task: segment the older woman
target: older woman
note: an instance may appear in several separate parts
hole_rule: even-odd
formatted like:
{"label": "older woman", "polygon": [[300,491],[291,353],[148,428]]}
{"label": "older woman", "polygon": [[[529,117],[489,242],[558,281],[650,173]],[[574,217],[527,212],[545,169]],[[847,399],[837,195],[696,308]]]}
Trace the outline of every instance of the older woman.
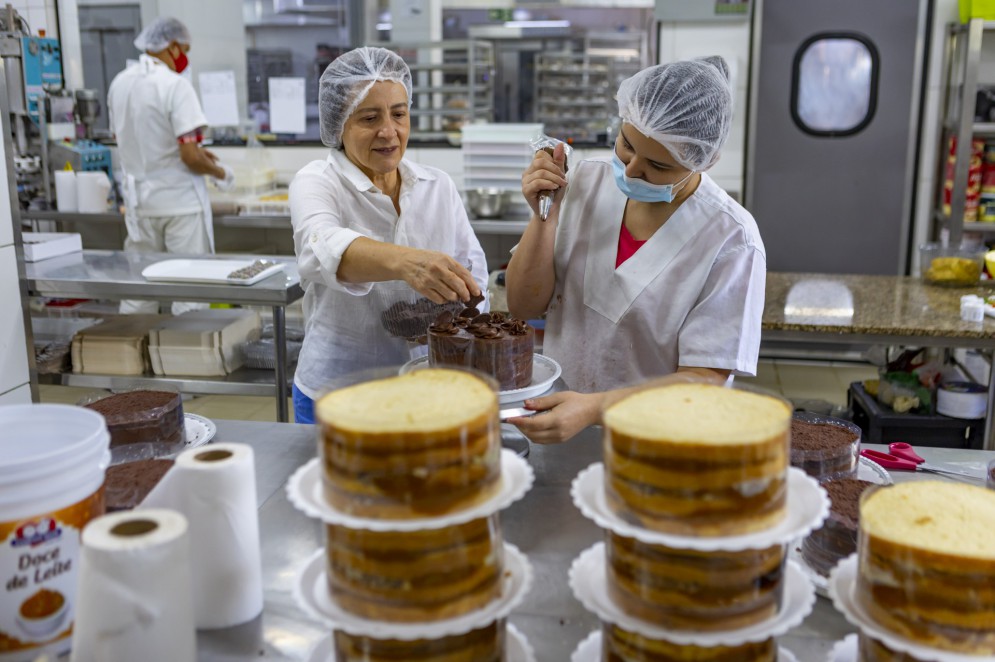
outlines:
{"label": "older woman", "polygon": [[342,55],[327,67],[320,80],[319,101],[321,139],[331,150],[326,160],[312,162],[298,172],[290,187],[291,216],[299,271],[304,285],[305,336],[293,387],[296,422],[313,422],[313,400],[333,378],[356,370],[402,363],[410,357],[405,339],[392,337],[381,324],[381,315],[401,280],[424,297],[438,304],[468,300],[484,291],[487,275],[485,257],[469,223],[454,182],[441,170],[417,165],[403,158],[410,130],[411,74],[405,62],[393,52],[379,48],[359,48]]}
{"label": "older woman", "polygon": [[[523,177],[523,192],[534,213],[506,273],[508,304],[513,315],[529,319],[547,313],[544,352],[562,364],[564,379],[572,390],[527,402],[526,407],[548,413],[514,421],[534,442],[558,442],[599,420],[603,406],[627,387],[682,371],[722,381],[730,373],[749,375],[756,371],[766,275],[765,251],[755,220],[705,173],[717,160],[731,128],[732,96],[725,61],[716,57],[652,66],[621,83],[617,96],[622,123],[611,160],[587,160],[570,166],[570,178],[564,176],[562,150],[538,154]],[[536,215],[539,193],[556,190],[548,222],[542,223]],[[687,374],[668,379],[685,380]]]}

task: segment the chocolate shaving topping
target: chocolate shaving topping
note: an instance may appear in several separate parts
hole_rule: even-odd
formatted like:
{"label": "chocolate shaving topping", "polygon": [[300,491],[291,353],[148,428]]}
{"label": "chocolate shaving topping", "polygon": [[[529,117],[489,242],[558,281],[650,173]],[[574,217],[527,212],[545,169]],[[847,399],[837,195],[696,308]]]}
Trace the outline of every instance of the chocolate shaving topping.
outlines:
{"label": "chocolate shaving topping", "polygon": [[453,323],[454,319],[453,313],[449,311],[444,311],[437,317],[435,321],[430,327],[430,331],[437,333],[452,335],[457,333],[459,330],[457,326]]}
{"label": "chocolate shaving topping", "polygon": [[459,318],[473,318],[479,315],[479,310],[475,307],[467,307],[462,310],[459,314]]}
{"label": "chocolate shaving topping", "polygon": [[491,323],[496,324],[500,324],[505,321],[505,317],[502,313],[496,312],[492,312],[490,315],[490,319]]}
{"label": "chocolate shaving topping", "polygon": [[485,297],[482,291],[479,295],[471,295],[471,296],[466,307],[475,309],[484,301]]}
{"label": "chocolate shaving topping", "polygon": [[528,331],[528,324],[522,320],[512,318],[501,324],[501,328],[508,332],[510,335],[517,336],[526,335]]}
{"label": "chocolate shaving topping", "polygon": [[491,321],[491,315],[484,313],[486,314],[480,314],[471,319],[471,324],[489,324]]}
{"label": "chocolate shaving topping", "polygon": [[479,339],[495,339],[503,336],[501,329],[488,325],[480,324],[478,325],[471,325],[467,330]]}

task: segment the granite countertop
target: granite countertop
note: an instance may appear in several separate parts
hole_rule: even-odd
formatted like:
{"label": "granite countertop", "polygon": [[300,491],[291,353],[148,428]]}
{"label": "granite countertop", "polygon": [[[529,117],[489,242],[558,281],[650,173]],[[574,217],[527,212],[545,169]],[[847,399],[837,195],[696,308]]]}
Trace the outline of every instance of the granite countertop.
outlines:
{"label": "granite countertop", "polygon": [[965,322],[960,319],[960,297],[967,294],[988,295],[995,291],[995,283],[970,287],[950,288],[927,285],[918,277],[897,276],[813,274],[768,272],[762,331],[799,331],[816,333],[995,339],[995,319],[986,316],[983,322]]}

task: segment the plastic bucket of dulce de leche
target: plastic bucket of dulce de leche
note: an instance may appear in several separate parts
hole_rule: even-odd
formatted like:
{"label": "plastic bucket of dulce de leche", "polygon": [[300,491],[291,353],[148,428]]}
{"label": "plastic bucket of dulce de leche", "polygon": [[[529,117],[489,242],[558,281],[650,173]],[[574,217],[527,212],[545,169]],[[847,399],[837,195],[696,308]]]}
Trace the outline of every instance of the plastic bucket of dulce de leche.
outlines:
{"label": "plastic bucket of dulce de leche", "polygon": [[103,490],[104,472],[110,460],[109,437],[103,416],[78,406],[34,405],[0,406],[0,589],[0,662],[32,660],[43,654],[56,655],[70,649],[79,564],[80,536],[84,525],[104,512]]}

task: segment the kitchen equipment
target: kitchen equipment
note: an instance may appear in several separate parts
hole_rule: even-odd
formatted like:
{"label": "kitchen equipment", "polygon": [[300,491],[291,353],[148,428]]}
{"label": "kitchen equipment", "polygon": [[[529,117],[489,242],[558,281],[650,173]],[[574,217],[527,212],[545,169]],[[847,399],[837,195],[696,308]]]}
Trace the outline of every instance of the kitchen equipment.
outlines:
{"label": "kitchen equipment", "polygon": [[987,408],[987,388],[977,383],[964,381],[952,381],[940,385],[937,392],[937,413],[955,418],[970,419],[984,418]]}
{"label": "kitchen equipment", "polygon": [[962,246],[958,248],[935,243],[920,244],[920,262],[921,276],[925,282],[935,285],[951,287],[963,287],[978,284],[983,267],[985,250]]}
{"label": "kitchen equipment", "polygon": [[475,188],[467,191],[469,207],[476,218],[483,218],[487,219],[500,217],[506,206],[508,199],[508,191],[497,188]]}
{"label": "kitchen equipment", "polygon": [[77,199],[77,208],[80,213],[102,213],[107,211],[108,205],[108,195],[112,184],[104,171],[93,171],[91,172],[79,172],[76,177]]}
{"label": "kitchen equipment", "polygon": [[895,442],[888,445],[889,452],[887,453],[866,449],[860,451],[861,456],[868,458],[888,469],[903,471],[921,471],[948,476],[955,480],[962,480],[966,479],[976,481],[985,479],[969,473],[940,468],[933,465],[926,464],[924,459],[916,453],[911,445],[903,442]]}

